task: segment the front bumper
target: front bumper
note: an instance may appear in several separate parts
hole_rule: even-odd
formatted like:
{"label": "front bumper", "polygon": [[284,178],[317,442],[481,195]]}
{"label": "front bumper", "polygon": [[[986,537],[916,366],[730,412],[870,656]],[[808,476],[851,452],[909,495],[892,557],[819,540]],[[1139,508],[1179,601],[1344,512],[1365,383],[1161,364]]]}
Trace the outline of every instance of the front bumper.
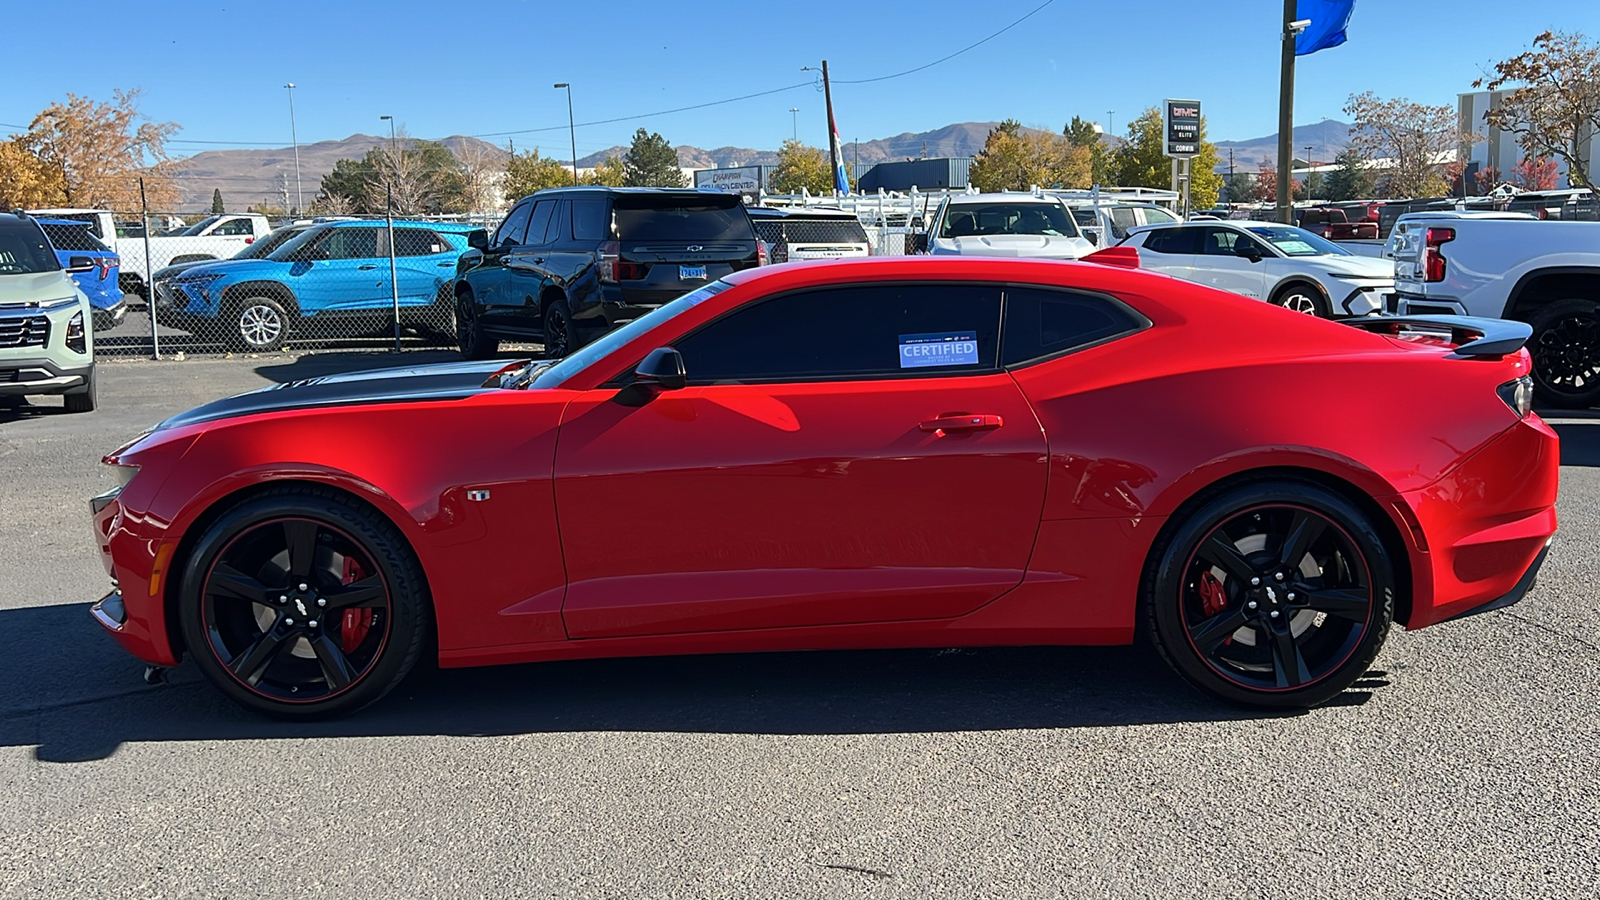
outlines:
{"label": "front bumper", "polygon": [[1360,285],[1344,296],[1339,305],[1346,315],[1361,316],[1380,314],[1385,311],[1386,301],[1394,292],[1392,283]]}
{"label": "front bumper", "polygon": [[0,359],[0,396],[37,395],[63,394],[84,387],[88,382],[93,370],[93,361],[77,364],[65,364],[46,356]]}

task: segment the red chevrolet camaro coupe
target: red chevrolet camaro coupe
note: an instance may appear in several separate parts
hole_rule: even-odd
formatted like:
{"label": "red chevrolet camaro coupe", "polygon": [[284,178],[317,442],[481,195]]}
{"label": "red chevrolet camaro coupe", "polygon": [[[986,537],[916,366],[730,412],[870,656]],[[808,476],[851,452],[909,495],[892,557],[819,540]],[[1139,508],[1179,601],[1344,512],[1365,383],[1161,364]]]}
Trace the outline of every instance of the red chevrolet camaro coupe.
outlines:
{"label": "red chevrolet camaro coupe", "polygon": [[918,258],[798,264],[739,272],[651,311],[561,360],[449,364],[307,379],[217,401],[176,416],[105,458],[121,485],[93,500],[96,533],[115,586],[92,613],[125,649],[154,667],[175,666],[186,652],[219,690],[252,709],[289,718],[349,712],[389,692],[431,645],[445,667],[612,656],[812,649],[1154,643],[1184,679],[1226,701],[1275,707],[1314,706],[1342,692],[1370,666],[1393,622],[1412,629],[1515,602],[1530,588],[1557,524],[1558,437],[1532,412],[1525,324],[1473,319],[1325,321],[1151,273],[1092,263]]}

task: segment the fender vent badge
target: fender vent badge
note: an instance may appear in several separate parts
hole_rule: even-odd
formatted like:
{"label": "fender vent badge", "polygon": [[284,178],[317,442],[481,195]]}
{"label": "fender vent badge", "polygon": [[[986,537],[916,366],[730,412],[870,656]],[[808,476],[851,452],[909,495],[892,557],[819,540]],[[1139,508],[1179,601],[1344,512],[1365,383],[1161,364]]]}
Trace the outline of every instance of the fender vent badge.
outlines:
{"label": "fender vent badge", "polygon": [[475,502],[481,502],[490,499],[490,491],[486,489],[475,489],[466,492],[466,499]]}

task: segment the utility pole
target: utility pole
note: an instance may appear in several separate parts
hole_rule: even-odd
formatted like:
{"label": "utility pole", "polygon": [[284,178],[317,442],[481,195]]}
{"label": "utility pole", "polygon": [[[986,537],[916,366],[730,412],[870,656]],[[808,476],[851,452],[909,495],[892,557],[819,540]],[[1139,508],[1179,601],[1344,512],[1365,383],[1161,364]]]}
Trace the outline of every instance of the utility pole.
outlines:
{"label": "utility pole", "polygon": [[301,187],[300,161],[298,151],[297,131],[293,100],[293,91],[295,84],[291,82],[284,86],[288,92],[291,117],[291,133],[294,150],[296,185],[296,214],[301,213],[304,209]]}
{"label": "utility pole", "polygon": [[1306,197],[1307,200],[1313,199],[1311,195],[1313,169],[1314,165],[1312,158],[1313,145],[1306,145],[1307,154],[1305,158],[1306,162],[1306,177],[1305,181]]}
{"label": "utility pole", "polygon": [[1228,172],[1228,180],[1227,184],[1229,200],[1229,208],[1232,209],[1239,203],[1240,198],[1236,197],[1235,193],[1237,189],[1237,181],[1235,175],[1234,148],[1229,147]]}
{"label": "utility pole", "polygon": [[829,149],[830,167],[830,178],[838,171],[841,163],[838,157],[839,149],[834,137],[835,133],[834,113],[831,98],[831,85],[829,75],[828,63],[825,58],[822,62],[822,75],[825,97],[828,131],[827,137]]}
{"label": "utility pole", "polygon": [[792,124],[792,139],[797,142],[797,114],[799,110],[797,107],[792,107],[788,110],[791,112]]}
{"label": "utility pole", "polygon": [[1108,116],[1106,132],[1108,136],[1114,136],[1114,129],[1113,125],[1114,121],[1114,110],[1107,110],[1107,116]]}
{"label": "utility pole", "polygon": [[569,83],[557,83],[552,86],[556,89],[566,89],[569,108],[569,133],[571,142],[573,185],[578,185],[578,171],[575,141],[575,121],[573,113],[571,90]]}
{"label": "utility pole", "polygon": [[1295,53],[1295,35],[1305,27],[1295,19],[1297,0],[1284,0],[1281,40],[1280,100],[1277,148],[1278,174],[1276,193],[1277,221],[1292,225],[1292,166],[1291,162]]}

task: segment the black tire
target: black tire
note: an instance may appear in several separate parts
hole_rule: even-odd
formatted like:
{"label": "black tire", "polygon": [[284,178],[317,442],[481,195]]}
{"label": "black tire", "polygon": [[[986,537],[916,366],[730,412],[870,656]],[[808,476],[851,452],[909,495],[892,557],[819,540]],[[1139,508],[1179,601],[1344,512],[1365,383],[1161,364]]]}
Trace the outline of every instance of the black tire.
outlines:
{"label": "black tire", "polygon": [[245,707],[276,718],[305,719],[342,716],[379,699],[396,686],[415,665],[429,632],[431,601],[419,562],[396,527],[372,509],[343,494],[314,488],[284,487],[250,497],[225,512],[207,528],[184,563],[177,615],[185,645],[203,674],[220,692]]}
{"label": "black tire", "polygon": [[1294,282],[1280,288],[1271,299],[1272,304],[1305,314],[1323,318],[1332,318],[1331,306],[1318,288],[1306,282]]}
{"label": "black tire", "polygon": [[1239,484],[1191,503],[1173,519],[1154,547],[1141,585],[1144,622],[1154,646],[1180,676],[1205,693],[1236,705],[1288,709],[1317,706],[1339,695],[1366,672],[1378,654],[1393,620],[1396,584],[1389,552],[1367,516],[1343,496],[1313,483],[1284,478]]}
{"label": "black tire", "polygon": [[457,293],[454,317],[458,349],[465,358],[473,360],[490,359],[499,352],[499,341],[484,334],[479,317],[479,311],[470,289],[463,289]]}
{"label": "black tire", "polygon": [[1595,301],[1580,299],[1566,299],[1539,307],[1528,320],[1533,331],[1528,345],[1533,361],[1533,374],[1537,398],[1542,404],[1565,409],[1588,408],[1600,403],[1600,312]]}
{"label": "black tire", "polygon": [[457,319],[454,294],[448,284],[440,288],[433,304],[425,311],[420,328],[431,343],[453,345],[457,342]]}
{"label": "black tire", "polygon": [[85,379],[85,387],[81,392],[64,394],[65,411],[69,413],[85,413],[94,411],[97,406],[97,384],[96,373],[92,367]]}
{"label": "black tire", "polygon": [[231,312],[227,318],[226,337],[235,349],[246,352],[270,352],[278,350],[284,346],[289,330],[290,316],[281,302],[269,296],[256,295],[230,305]]}
{"label": "black tire", "polygon": [[542,332],[545,351],[544,357],[548,359],[562,359],[580,346],[572,322],[571,312],[567,300],[563,297],[551,302],[544,315]]}

